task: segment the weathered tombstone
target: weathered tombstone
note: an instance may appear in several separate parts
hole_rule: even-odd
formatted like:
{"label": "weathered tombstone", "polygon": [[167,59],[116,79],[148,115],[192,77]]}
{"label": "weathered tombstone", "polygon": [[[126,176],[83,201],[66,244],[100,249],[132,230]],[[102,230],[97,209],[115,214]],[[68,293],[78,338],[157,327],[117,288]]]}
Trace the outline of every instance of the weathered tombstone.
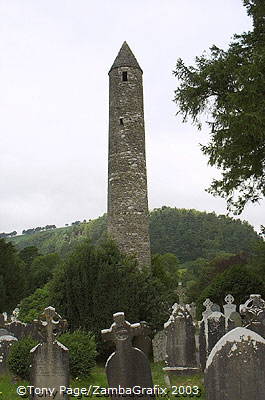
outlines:
{"label": "weathered tombstone", "polygon": [[[116,350],[108,359],[106,365],[106,370],[109,387],[111,390],[111,397],[114,399],[127,397],[131,399],[140,397],[144,399],[150,399],[153,395],[153,385],[150,366],[147,357],[140,349],[132,347],[132,338],[135,336],[142,335],[143,331],[143,327],[139,323],[135,324],[131,324],[125,320],[124,313],[120,312],[113,315],[114,322],[110,329],[106,329],[101,331],[104,340],[114,342],[116,346]],[[141,388],[137,394],[133,392],[133,391],[135,387]]]}
{"label": "weathered tombstone", "polygon": [[8,369],[7,367],[7,363],[6,363],[10,348],[11,347],[13,343],[17,341],[17,338],[16,338],[4,329],[0,329],[0,373],[1,375],[6,373]]}
{"label": "weathered tombstone", "polygon": [[186,291],[184,287],[182,286],[182,282],[179,282],[178,285],[178,289],[177,287],[176,294],[178,295],[179,299],[179,303],[182,307],[183,306],[185,305],[186,297]]}
{"label": "weathered tombstone", "polygon": [[258,334],[248,329],[242,328],[235,328],[220,339],[212,350],[206,363],[205,376],[205,383],[208,400],[264,400],[265,386],[265,340]]}
{"label": "weathered tombstone", "polygon": [[165,361],[166,357],[166,334],[164,330],[163,330],[156,333],[152,341],[153,353],[154,362]]}
{"label": "weathered tombstone", "polygon": [[226,303],[227,304],[223,305],[224,313],[226,320],[230,318],[231,313],[236,312],[236,305],[232,303],[234,303],[234,297],[230,294],[229,294],[225,297],[225,301]]}
{"label": "weathered tombstone", "polygon": [[206,324],[208,329],[208,324],[207,319],[203,320],[199,322],[199,361],[202,371],[204,370],[206,365],[207,355],[208,341],[207,343],[208,338],[206,330]]}
{"label": "weathered tombstone", "polygon": [[152,333],[151,329],[147,323],[148,322],[142,321],[141,320],[140,324],[142,328],[142,334],[134,337],[133,340],[133,347],[135,347],[139,349],[144,352],[145,355],[149,358],[151,354],[152,348],[152,341],[149,335]]}
{"label": "weathered tombstone", "polygon": [[5,323],[5,327],[8,331],[12,332],[13,335],[18,338],[18,340],[22,339],[22,338],[30,336],[31,337],[38,341],[41,341],[42,339],[41,335],[39,331],[39,323],[36,319],[31,323],[24,323],[18,320],[14,320],[11,322],[7,322]]}
{"label": "weathered tombstone", "polygon": [[230,314],[230,320],[234,323],[234,327],[241,327],[242,325],[242,320],[241,315],[237,312],[235,311]]}
{"label": "weathered tombstone", "polygon": [[214,304],[208,297],[204,302],[203,304],[205,308],[205,309],[202,313],[202,317],[203,317],[202,321],[199,322],[199,360],[201,369],[204,370],[205,368],[208,352],[208,318],[213,312],[212,307]]}
{"label": "weathered tombstone", "polygon": [[[54,394],[53,398],[56,400],[68,398],[67,394],[60,391],[60,386],[69,387],[69,366],[68,349],[54,339],[60,330],[65,328],[66,321],[61,319],[60,315],[56,313],[54,307],[47,307],[39,320],[40,332],[44,340],[31,350],[32,359],[31,372],[31,385],[37,388],[50,388],[54,389]],[[41,396],[36,392],[32,397],[33,399],[37,399]]]}
{"label": "weathered tombstone", "polygon": [[208,324],[208,333],[207,331],[208,339],[207,352],[208,356],[209,354],[217,342],[224,336],[226,332],[225,321],[225,317],[222,313],[218,312],[214,312],[207,318]]}
{"label": "weathered tombstone", "polygon": [[204,302],[203,304],[205,307],[206,308],[205,311],[202,312],[203,320],[206,320],[211,313],[213,312],[212,307],[214,304],[208,297]]}
{"label": "weathered tombstone", "polygon": [[196,305],[193,301],[192,303],[186,305],[187,310],[188,310],[192,317],[194,324],[196,320]]}
{"label": "weathered tombstone", "polygon": [[11,317],[11,322],[17,321],[18,319],[19,312],[19,308],[17,306],[13,311]]}
{"label": "weathered tombstone", "polygon": [[168,321],[163,325],[166,333],[166,367],[163,369],[166,374],[166,382],[170,382],[170,375],[188,375],[193,373],[197,373],[200,371],[197,367],[196,353],[195,336],[195,327],[193,323],[192,318],[186,308],[179,305],[177,309],[175,304],[173,307],[173,312]]}
{"label": "weathered tombstone", "polygon": [[243,325],[247,328],[252,330],[265,338],[265,301],[261,297],[261,295],[257,294],[252,294],[245,304],[240,305],[240,313],[243,318]]}

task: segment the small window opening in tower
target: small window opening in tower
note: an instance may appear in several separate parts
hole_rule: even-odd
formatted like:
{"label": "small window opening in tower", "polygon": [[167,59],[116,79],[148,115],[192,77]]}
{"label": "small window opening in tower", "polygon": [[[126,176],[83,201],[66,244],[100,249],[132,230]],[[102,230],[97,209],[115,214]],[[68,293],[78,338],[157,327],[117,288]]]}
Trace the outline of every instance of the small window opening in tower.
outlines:
{"label": "small window opening in tower", "polygon": [[123,118],[120,118],[120,125],[124,125]]}
{"label": "small window opening in tower", "polygon": [[127,71],[123,71],[122,74],[122,81],[128,81],[128,78]]}

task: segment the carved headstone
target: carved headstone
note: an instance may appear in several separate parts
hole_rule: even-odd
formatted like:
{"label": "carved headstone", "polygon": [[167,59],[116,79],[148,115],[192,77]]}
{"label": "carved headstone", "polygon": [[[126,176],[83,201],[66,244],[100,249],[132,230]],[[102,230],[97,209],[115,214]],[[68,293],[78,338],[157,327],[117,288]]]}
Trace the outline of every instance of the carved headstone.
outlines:
{"label": "carved headstone", "polygon": [[188,310],[192,317],[194,323],[196,320],[196,305],[193,301],[192,303],[186,305],[187,310]]}
{"label": "carved headstone", "polygon": [[[60,329],[65,329],[66,321],[61,319],[60,315],[56,313],[54,308],[50,307],[47,307],[39,320],[40,333],[43,339],[43,342],[39,344],[31,350],[32,359],[31,374],[31,383],[34,387],[41,388],[54,388],[56,395],[55,400],[67,399],[67,395],[63,393],[60,393],[60,386],[64,386],[69,387],[69,366],[68,349],[55,339]],[[33,399],[37,399],[38,396],[33,395]]]}
{"label": "carved headstone", "polygon": [[203,305],[205,306],[205,311],[202,312],[203,320],[206,320],[211,313],[213,312],[212,307],[215,304],[208,298],[204,301]]}
{"label": "carved headstone", "polygon": [[206,324],[208,329],[208,325],[207,318],[205,321],[203,318],[203,320],[199,322],[199,360],[202,371],[205,369],[207,357],[208,339],[208,332],[206,332]]}
{"label": "carved headstone", "polygon": [[[132,347],[132,340],[134,336],[142,335],[144,327],[139,324],[131,324],[125,320],[124,313],[120,312],[113,315],[114,322],[110,329],[106,329],[101,331],[104,340],[114,342],[116,346],[116,350],[108,359],[106,365],[106,370],[109,387],[117,389],[121,388],[119,395],[115,392],[111,394],[112,399],[121,398],[121,391],[125,391],[122,398],[127,397],[131,399],[140,397],[144,399],[149,399],[152,397],[151,393],[153,385],[150,366],[147,357],[140,349]],[[130,393],[136,385],[140,388],[149,388],[140,395]]]}
{"label": "carved headstone", "polygon": [[235,311],[230,314],[230,320],[234,323],[234,327],[241,327],[242,325],[242,320],[241,315],[237,312]]}
{"label": "carved headstone", "polygon": [[208,318],[208,330],[207,335],[208,333],[208,339],[207,354],[211,353],[210,352],[218,341],[224,336],[226,332],[225,323],[225,317],[222,313],[218,312],[213,312]]}
{"label": "carved headstone", "polygon": [[252,294],[245,304],[240,305],[240,313],[243,317],[243,324],[246,328],[250,329],[259,334],[265,338],[265,302],[259,294]]}
{"label": "carved headstone", "polygon": [[207,399],[212,400],[264,400],[265,386],[265,340],[258,334],[250,330],[243,328],[235,328],[220,339],[212,350],[206,363],[205,376],[205,382],[207,395]]}
{"label": "carved headstone", "polygon": [[166,366],[164,369],[168,376],[167,382],[169,380],[169,375],[178,374],[176,375],[185,374],[196,373],[198,372],[196,356],[195,333],[195,327],[193,323],[192,318],[186,308],[179,305],[176,309],[176,305],[174,305],[172,314],[169,319],[164,325],[164,327],[166,334]]}
{"label": "carved headstone", "polygon": [[154,362],[164,361],[166,358],[166,334],[164,330],[163,330],[156,333],[152,341],[153,353]]}
{"label": "carved headstone", "polygon": [[0,374],[4,374],[8,371],[7,364],[7,359],[9,352],[10,348],[14,342],[15,343],[18,339],[16,338],[9,333],[4,329],[1,329],[0,344]]}
{"label": "carved headstone", "polygon": [[232,303],[234,303],[234,297],[230,294],[228,294],[225,298],[225,300],[226,304],[224,305],[223,306],[225,318],[228,319],[230,317],[231,313],[236,312],[236,305]]}
{"label": "carved headstone", "polygon": [[148,322],[142,321],[141,320],[140,324],[142,328],[142,334],[134,337],[133,340],[133,347],[135,347],[139,349],[144,352],[145,355],[149,358],[151,354],[152,348],[152,341],[149,335],[151,334],[151,329],[147,323]]}
{"label": "carved headstone", "polygon": [[186,298],[186,291],[184,287],[182,286],[182,282],[179,282],[178,285],[178,289],[177,287],[176,293],[178,296],[179,300],[179,304],[182,306],[186,305],[185,304]]}

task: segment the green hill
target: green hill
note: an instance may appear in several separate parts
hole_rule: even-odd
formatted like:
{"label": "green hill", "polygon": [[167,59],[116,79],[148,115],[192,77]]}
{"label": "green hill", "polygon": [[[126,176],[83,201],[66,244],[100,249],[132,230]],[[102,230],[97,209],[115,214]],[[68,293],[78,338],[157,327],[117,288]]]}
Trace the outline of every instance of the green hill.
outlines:
{"label": "green hill", "polygon": [[[172,253],[176,255],[182,263],[200,257],[208,258],[221,252],[236,253],[243,251],[250,253],[253,242],[261,240],[251,225],[238,219],[212,213],[201,212],[196,210],[181,209],[165,207],[153,210],[150,214],[150,231],[151,247],[152,253]],[[29,246],[35,246],[39,248],[40,253],[45,254],[55,252],[64,257],[72,251],[77,243],[87,238],[91,238],[92,242],[96,243],[106,229],[106,213],[103,216],[85,223],[75,226],[60,228],[32,234],[22,235],[9,239],[19,249]]]}

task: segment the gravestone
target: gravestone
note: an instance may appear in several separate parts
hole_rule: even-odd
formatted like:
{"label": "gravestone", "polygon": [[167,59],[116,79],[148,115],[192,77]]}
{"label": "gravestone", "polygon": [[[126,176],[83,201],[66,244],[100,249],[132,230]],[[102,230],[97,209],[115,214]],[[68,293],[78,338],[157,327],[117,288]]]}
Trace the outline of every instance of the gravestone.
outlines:
{"label": "gravestone", "polygon": [[182,282],[179,282],[178,284],[178,288],[176,289],[176,293],[178,296],[179,300],[179,304],[182,306],[186,305],[185,304],[186,298],[186,291],[184,287],[182,286]]}
{"label": "gravestone", "polygon": [[164,329],[166,333],[166,367],[163,369],[166,374],[166,381],[170,383],[170,375],[187,375],[198,372],[196,356],[195,333],[195,327],[193,323],[192,318],[186,308],[175,304],[173,307],[173,311],[168,321],[164,325]]}
{"label": "gravestone", "polygon": [[207,336],[208,334],[207,347],[207,353],[209,356],[209,354],[217,342],[224,336],[226,332],[225,323],[225,316],[220,312],[215,311],[207,319],[208,325],[208,329]]}
{"label": "gravestone", "polygon": [[232,312],[230,315],[230,319],[233,323],[235,328],[236,327],[241,327],[242,325],[242,320],[241,315],[237,312]]}
{"label": "gravestone", "polygon": [[[114,322],[110,329],[101,330],[102,336],[104,341],[110,341],[114,342],[116,346],[116,350],[108,359],[106,365],[106,370],[109,388],[112,388],[111,397],[114,399],[127,397],[131,399],[136,398],[150,399],[153,395],[153,385],[150,366],[147,357],[140,349],[132,347],[132,340],[134,336],[143,335],[143,327],[140,323],[131,324],[125,320],[124,312],[119,312],[113,315]],[[133,388],[138,387],[144,392],[137,394],[133,393]]]}
{"label": "gravestone", "polygon": [[133,347],[135,347],[139,349],[144,352],[145,355],[149,358],[151,354],[152,350],[152,341],[149,335],[152,333],[150,326],[145,321],[141,321],[140,324],[142,328],[142,334],[134,337],[133,340]]}
{"label": "gravestone", "polygon": [[199,322],[199,360],[201,369],[204,370],[205,368],[207,358],[208,354],[208,317],[214,312],[211,308],[215,305],[214,304],[208,297],[204,302],[203,304],[205,308],[205,309],[202,313],[202,317],[203,317],[202,321]]}
{"label": "gravestone", "polygon": [[4,374],[8,371],[7,364],[7,359],[9,352],[10,348],[17,340],[17,338],[16,338],[4,329],[0,329],[0,375]]}
{"label": "gravestone", "polygon": [[205,311],[202,312],[203,320],[206,320],[211,313],[213,312],[212,307],[215,304],[208,298],[204,301],[203,305],[205,306]]}
{"label": "gravestone", "polygon": [[166,357],[166,334],[164,330],[163,330],[156,333],[152,341],[153,353],[154,362],[156,362],[165,361]]}
{"label": "gravestone", "polygon": [[230,294],[229,294],[225,297],[225,301],[226,303],[227,304],[223,305],[224,313],[226,320],[228,320],[233,312],[236,312],[236,305],[232,303],[234,303],[234,297]]}
{"label": "gravestone", "polygon": [[[52,388],[56,394],[53,398],[57,400],[67,399],[69,397],[64,393],[60,393],[60,386],[69,387],[69,366],[68,349],[55,339],[55,338],[59,331],[65,329],[66,321],[61,318],[59,314],[56,313],[54,307],[47,307],[42,315],[39,319],[39,325],[40,333],[43,341],[31,350],[32,361],[31,370],[31,385],[37,388]],[[39,397],[36,393],[31,399],[39,399]]]}
{"label": "gravestone", "polygon": [[203,320],[199,322],[199,361],[202,371],[205,369],[207,357],[208,340],[208,336],[206,330],[206,325],[207,323],[207,328],[208,330],[208,326],[207,319]]}
{"label": "gravestone", "polygon": [[212,350],[207,361],[205,372],[205,382],[207,397],[208,400],[264,400],[265,386],[265,340],[258,334],[248,329],[242,328],[235,328],[220,339]]}
{"label": "gravestone", "polygon": [[244,327],[252,330],[265,338],[265,301],[261,297],[261,295],[257,294],[252,294],[248,300],[242,305],[240,305],[240,313],[243,318],[243,323]]}
{"label": "gravestone", "polygon": [[190,313],[194,323],[196,322],[196,305],[193,301],[192,303],[186,305],[186,307],[189,312]]}

